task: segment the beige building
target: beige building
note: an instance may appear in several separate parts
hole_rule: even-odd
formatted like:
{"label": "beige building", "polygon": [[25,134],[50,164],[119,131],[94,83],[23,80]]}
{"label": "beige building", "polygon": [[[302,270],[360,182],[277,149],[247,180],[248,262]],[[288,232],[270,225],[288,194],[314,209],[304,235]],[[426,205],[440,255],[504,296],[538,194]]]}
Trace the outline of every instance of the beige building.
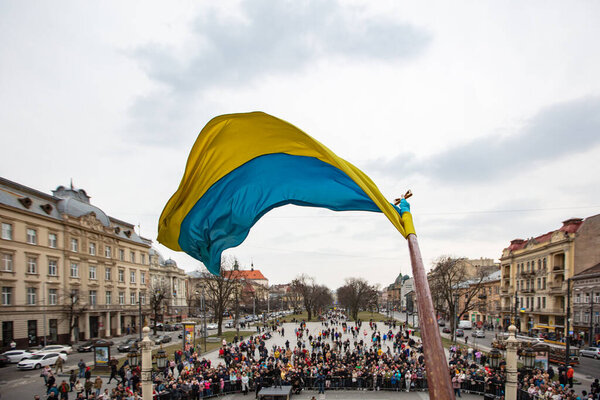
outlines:
{"label": "beige building", "polygon": [[501,288],[503,325],[507,326],[517,314],[517,327],[522,331],[531,331],[535,333],[552,333],[559,337],[566,335],[566,312],[567,298],[573,293],[567,290],[567,280],[586,268],[593,265],[594,260],[598,260],[600,249],[598,245],[600,218],[596,216],[585,219],[574,218],[564,221],[561,228],[528,240],[518,239],[512,240],[510,246],[504,249],[501,259]]}
{"label": "beige building", "polygon": [[187,298],[191,299],[188,289],[188,277],[185,271],[177,266],[177,263],[171,259],[164,260],[161,254],[155,249],[150,249],[150,265],[151,287],[157,288],[167,286],[169,291],[161,317],[161,322],[174,321],[180,321],[187,318],[189,313]]}
{"label": "beige building", "polygon": [[48,341],[62,343],[97,337],[117,336],[139,325],[138,299],[145,306],[145,292],[149,277],[149,259],[150,241],[137,235],[132,224],[110,217],[100,209],[90,203],[90,198],[84,190],[60,186],[50,195],[0,177],[0,288],[2,296],[0,300],[1,345],[6,348],[13,339],[21,347],[42,343],[44,335]]}

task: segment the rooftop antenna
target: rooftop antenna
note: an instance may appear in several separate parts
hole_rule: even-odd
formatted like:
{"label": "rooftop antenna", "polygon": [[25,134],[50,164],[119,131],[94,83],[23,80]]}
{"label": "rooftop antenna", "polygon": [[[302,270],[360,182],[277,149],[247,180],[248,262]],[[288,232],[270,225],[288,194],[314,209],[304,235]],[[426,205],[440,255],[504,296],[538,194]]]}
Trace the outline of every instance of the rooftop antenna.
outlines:
{"label": "rooftop antenna", "polygon": [[73,190],[74,188],[73,182],[73,178],[71,178],[70,183],[70,189]]}

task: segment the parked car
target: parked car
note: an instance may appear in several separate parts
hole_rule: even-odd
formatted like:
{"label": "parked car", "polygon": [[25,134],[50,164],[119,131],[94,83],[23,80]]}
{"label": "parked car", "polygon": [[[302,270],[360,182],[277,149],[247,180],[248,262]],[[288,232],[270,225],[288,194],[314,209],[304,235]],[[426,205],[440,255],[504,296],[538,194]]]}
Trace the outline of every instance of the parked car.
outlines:
{"label": "parked car", "polygon": [[65,345],[49,345],[44,347],[38,352],[42,352],[46,353],[51,352],[56,352],[66,354],[71,354],[73,350],[71,346]]}
{"label": "parked car", "polygon": [[232,328],[234,327],[234,323],[233,321],[229,321],[225,323],[225,328]]}
{"label": "parked car", "polygon": [[0,355],[0,367],[3,367],[9,364],[10,362],[10,360],[8,356],[1,354]]}
{"label": "parked car", "polygon": [[438,320],[438,325],[442,327],[444,327],[446,325],[444,320],[443,319],[439,319],[441,320]]}
{"label": "parked car", "polygon": [[97,345],[111,346],[115,343],[111,341],[103,339],[92,339],[82,344],[77,347],[77,352],[89,352],[93,351],[94,346]]}
{"label": "parked car", "polygon": [[448,327],[444,327],[442,330],[443,333],[451,333],[451,329]]}
{"label": "parked car", "polygon": [[219,326],[215,323],[209,323],[211,324],[207,324],[207,329],[212,330],[219,328],[217,327]]}
{"label": "parked car", "polygon": [[588,347],[580,350],[580,355],[583,356],[592,357],[596,359],[600,359],[600,347]]}
{"label": "parked car", "polygon": [[456,337],[464,337],[464,333],[463,329],[456,329]]}
{"label": "parked car", "polygon": [[59,357],[63,359],[63,361],[67,361],[68,356],[64,353],[52,352],[40,352],[34,354],[29,358],[23,360],[18,363],[17,366],[18,369],[38,369],[46,366],[50,366],[54,365]]}
{"label": "parked car", "polygon": [[26,359],[32,356],[33,352],[26,350],[10,350],[6,352],[1,355],[8,357],[10,363],[17,363],[24,359]]}
{"label": "parked car", "polygon": [[130,352],[134,350],[137,350],[138,346],[138,342],[141,340],[139,338],[135,339],[134,338],[130,338],[118,346],[117,349],[120,352]]}
{"label": "parked car", "polygon": [[153,340],[155,344],[167,343],[172,341],[172,339],[170,336],[166,335],[158,335],[151,338],[151,340]]}
{"label": "parked car", "polygon": [[485,332],[482,330],[476,330],[472,332],[472,336],[478,338],[485,338]]}

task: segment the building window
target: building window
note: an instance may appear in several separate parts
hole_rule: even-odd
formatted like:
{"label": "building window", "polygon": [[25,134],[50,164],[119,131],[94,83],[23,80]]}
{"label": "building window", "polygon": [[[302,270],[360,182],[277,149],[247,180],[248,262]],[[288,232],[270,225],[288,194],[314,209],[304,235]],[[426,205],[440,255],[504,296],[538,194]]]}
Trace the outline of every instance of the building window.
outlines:
{"label": "building window", "polygon": [[89,268],[89,279],[96,280],[96,266],[90,265]]}
{"label": "building window", "polygon": [[136,275],[135,271],[130,271],[130,283],[135,283],[136,281]]}
{"label": "building window", "polygon": [[545,277],[543,277],[542,281],[543,285],[542,289],[545,290],[546,288],[547,278]]}
{"label": "building window", "polygon": [[51,259],[49,259],[48,262],[48,275],[53,276],[57,276],[57,260]]}
{"label": "building window", "polygon": [[130,259],[131,263],[135,263],[135,252],[131,251],[130,254]]}
{"label": "building window", "polygon": [[542,259],[543,269],[546,270],[547,268],[547,262],[546,258],[544,258]]}
{"label": "building window", "polygon": [[545,310],[546,306],[546,297],[542,297],[542,308],[544,308]]}
{"label": "building window", "polygon": [[124,255],[125,253],[123,249],[119,249],[119,259],[122,261],[124,261],[125,256]]}
{"label": "building window", "polygon": [[110,246],[105,246],[105,256],[106,258],[110,258],[112,257],[112,253],[111,248]]}
{"label": "building window", "polygon": [[145,274],[146,273],[142,272],[140,274],[140,280],[141,284],[145,284],[146,283]]}
{"label": "building window", "polygon": [[92,255],[96,255],[96,244],[92,242],[90,242],[89,245],[89,254]]}
{"label": "building window", "polygon": [[1,265],[2,271],[8,272],[12,272],[13,270],[13,254],[3,253],[1,255]]}
{"label": "building window", "polygon": [[78,278],[79,277],[78,270],[78,264],[74,263],[71,263],[70,268],[70,276],[74,278]]}
{"label": "building window", "polygon": [[6,306],[8,305],[12,305],[12,287],[2,287],[2,305]]}
{"label": "building window", "polygon": [[537,288],[540,289],[541,289],[541,278],[537,278]]}
{"label": "building window", "polygon": [[580,294],[576,294],[574,301],[574,303],[580,303],[581,301],[581,296]]}
{"label": "building window", "polygon": [[130,303],[131,305],[135,305],[136,303],[136,296],[134,292],[130,293]]}
{"label": "building window", "polygon": [[2,223],[2,227],[1,234],[2,239],[9,240],[13,240],[13,228],[12,224],[6,223]]}
{"label": "building window", "polygon": [[589,313],[585,313],[585,311],[582,316],[583,316],[583,322],[585,323],[589,323],[590,318],[589,317]]}
{"label": "building window", "polygon": [[145,254],[143,253],[142,252],[140,256],[141,258],[141,264],[145,264]]}
{"label": "building window", "polygon": [[27,304],[30,305],[35,305],[36,303],[36,288],[30,287],[28,287],[27,290]]}
{"label": "building window", "polygon": [[110,305],[112,302],[112,292],[110,291],[106,291],[106,305]]}
{"label": "building window", "polygon": [[27,273],[30,274],[36,274],[37,272],[37,258],[33,257],[27,257]]}
{"label": "building window", "polygon": [[120,282],[124,282],[124,271],[123,269],[119,269],[118,272],[118,281]]}
{"label": "building window", "polygon": [[105,270],[105,280],[107,281],[111,281],[111,269],[110,267],[106,267]]}
{"label": "building window", "polygon": [[574,314],[574,322],[579,322],[580,318],[580,312],[578,311],[576,311],[572,314]]}
{"label": "building window", "polygon": [[49,233],[48,238],[48,246],[51,248],[56,248],[57,246],[57,235],[53,233]]}
{"label": "building window", "polygon": [[8,348],[11,342],[13,341],[14,337],[13,321],[3,321],[2,324],[2,346]]}
{"label": "building window", "polygon": [[72,238],[71,241],[71,251],[74,252],[78,252],[78,239]]}
{"label": "building window", "polygon": [[37,243],[37,233],[35,229],[28,228],[26,231],[26,240],[28,244],[36,245]]}
{"label": "building window", "polygon": [[125,303],[125,293],[123,292],[119,292],[119,303],[120,305],[124,305]]}
{"label": "building window", "polygon": [[90,290],[89,293],[89,303],[91,306],[95,306],[96,304],[96,294],[97,294],[96,290]]}
{"label": "building window", "polygon": [[57,303],[57,289],[49,289],[48,294],[48,304],[51,305],[56,305]]}
{"label": "building window", "polygon": [[141,294],[140,293],[140,297],[139,295],[141,305],[145,305],[146,303],[145,297],[145,293]]}

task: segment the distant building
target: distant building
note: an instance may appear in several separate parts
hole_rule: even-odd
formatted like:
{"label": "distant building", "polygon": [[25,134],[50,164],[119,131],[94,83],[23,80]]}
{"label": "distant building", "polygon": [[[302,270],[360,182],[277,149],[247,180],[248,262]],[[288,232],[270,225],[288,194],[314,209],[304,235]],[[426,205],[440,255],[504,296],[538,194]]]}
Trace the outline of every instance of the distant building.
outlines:
{"label": "distant building", "polygon": [[[573,318],[573,330],[575,339],[579,339],[586,345],[592,346],[600,341],[600,263],[577,274],[572,278],[573,288],[572,304]],[[592,344],[590,344],[590,332],[592,332]]]}
{"label": "distant building", "polygon": [[151,287],[160,287],[164,285],[168,286],[169,294],[164,308],[164,312],[161,316],[161,322],[174,321],[180,321],[188,317],[189,310],[188,307],[188,299],[190,295],[188,292],[188,277],[183,269],[179,268],[174,260],[170,259],[165,260],[158,251],[153,248],[150,251],[150,265]]}
{"label": "distant building", "polygon": [[0,320],[2,327],[1,346],[6,348],[13,339],[19,348],[42,344],[44,335],[49,342],[64,343],[91,338],[117,336],[139,328],[138,301],[147,312],[146,291],[149,278],[150,240],[138,236],[133,225],[110,216],[90,202],[90,196],[82,189],[60,186],[51,195],[0,177],[0,291]]}
{"label": "distant building", "polygon": [[501,275],[502,318],[505,328],[514,320],[519,330],[535,333],[548,333],[561,337],[566,335],[566,309],[567,299],[572,293],[568,291],[567,280],[600,262],[600,214],[586,219],[572,218],[564,221],[561,228],[527,240],[515,239],[503,251],[501,259]]}

